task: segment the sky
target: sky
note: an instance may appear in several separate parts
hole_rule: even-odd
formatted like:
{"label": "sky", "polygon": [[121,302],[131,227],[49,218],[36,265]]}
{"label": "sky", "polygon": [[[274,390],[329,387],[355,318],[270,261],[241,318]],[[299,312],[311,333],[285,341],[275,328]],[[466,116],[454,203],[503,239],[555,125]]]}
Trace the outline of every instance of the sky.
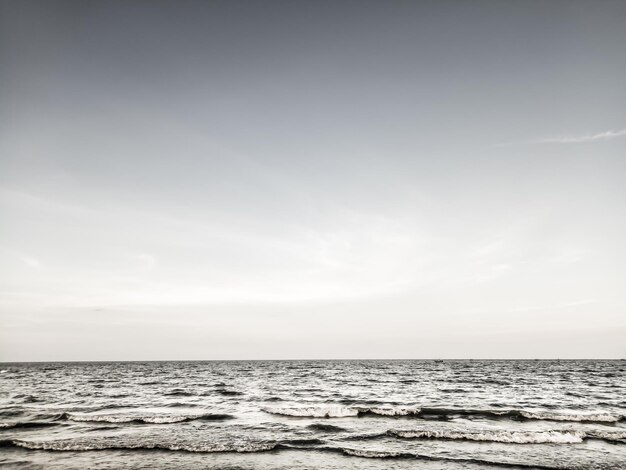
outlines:
{"label": "sky", "polygon": [[0,361],[363,358],[625,358],[626,351],[626,1],[586,1],[366,1],[59,1],[1,0],[0,5]]}

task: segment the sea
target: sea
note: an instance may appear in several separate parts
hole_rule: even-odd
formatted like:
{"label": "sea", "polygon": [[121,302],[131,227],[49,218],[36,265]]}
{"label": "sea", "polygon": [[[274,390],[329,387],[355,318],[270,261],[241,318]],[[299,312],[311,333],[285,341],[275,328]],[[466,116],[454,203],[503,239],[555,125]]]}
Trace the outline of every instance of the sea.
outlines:
{"label": "sea", "polygon": [[184,468],[195,469],[505,469],[626,469],[626,361],[622,360],[310,360],[294,361],[89,362],[63,363],[0,363],[0,464],[1,468],[86,469]]}

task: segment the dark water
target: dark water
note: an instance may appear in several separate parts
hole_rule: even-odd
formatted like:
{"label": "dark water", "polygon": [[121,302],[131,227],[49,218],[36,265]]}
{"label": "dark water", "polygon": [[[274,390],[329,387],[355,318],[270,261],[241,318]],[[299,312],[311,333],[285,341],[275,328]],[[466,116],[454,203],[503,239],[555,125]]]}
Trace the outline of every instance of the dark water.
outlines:
{"label": "dark water", "polygon": [[626,469],[626,361],[246,361],[233,362],[60,363],[0,364],[0,465],[18,468],[220,468],[230,469],[349,468],[381,469],[386,468],[462,469],[505,468]]}

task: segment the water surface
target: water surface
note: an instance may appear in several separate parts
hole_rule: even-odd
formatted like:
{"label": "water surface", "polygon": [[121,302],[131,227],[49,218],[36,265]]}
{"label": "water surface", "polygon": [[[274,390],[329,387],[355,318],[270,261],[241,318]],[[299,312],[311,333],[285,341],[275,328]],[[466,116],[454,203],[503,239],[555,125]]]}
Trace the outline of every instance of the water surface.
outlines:
{"label": "water surface", "polygon": [[229,361],[217,362],[47,363],[0,364],[0,464],[17,468],[212,468],[287,469],[294,468],[435,469],[486,468],[626,469],[626,361]]}

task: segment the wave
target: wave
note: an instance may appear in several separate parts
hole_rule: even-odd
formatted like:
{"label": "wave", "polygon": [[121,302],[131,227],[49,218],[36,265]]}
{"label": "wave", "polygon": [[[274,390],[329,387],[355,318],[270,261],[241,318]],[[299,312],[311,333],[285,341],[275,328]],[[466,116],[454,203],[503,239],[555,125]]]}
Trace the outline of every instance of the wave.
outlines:
{"label": "wave", "polygon": [[234,444],[207,443],[163,442],[144,441],[140,442],[116,441],[111,439],[92,441],[84,440],[29,441],[18,439],[0,440],[0,447],[18,447],[32,450],[67,451],[120,450],[135,451],[147,451],[151,450],[202,453],[255,453],[286,450],[303,451],[311,450],[337,453],[348,456],[376,459],[411,459],[415,460],[449,462],[511,468],[529,468],[543,470],[561,470],[569,467],[561,465],[555,462],[551,465],[540,463],[503,461],[494,456],[494,460],[487,458],[469,458],[427,454],[408,451],[393,451],[373,450],[344,447],[340,445],[324,445],[323,441],[315,439],[304,439],[288,440],[281,442],[268,441],[258,442],[246,442]]}
{"label": "wave", "polygon": [[11,429],[36,428],[43,427],[49,427],[58,425],[60,423],[50,422],[24,421],[26,422],[4,423],[0,423],[0,430]]}
{"label": "wave", "polygon": [[189,397],[197,395],[195,393],[180,389],[175,389],[164,393],[165,396],[180,396]]}
{"label": "wave", "polygon": [[316,438],[304,438],[302,439],[289,439],[281,441],[281,444],[293,445],[296,446],[303,445],[305,446],[320,445],[324,443],[325,442],[321,440]]}
{"label": "wave", "polygon": [[360,434],[353,434],[345,437],[344,440],[355,441],[374,440],[386,437],[388,436],[387,432],[372,432],[374,433]]}
{"label": "wave", "polygon": [[408,405],[405,403],[391,401],[369,400],[365,400],[354,398],[344,397],[336,401],[343,405],[352,405],[358,407],[387,407],[394,406],[409,407],[409,406],[413,407],[413,405]]}
{"label": "wave", "polygon": [[368,415],[389,416],[402,416],[417,415],[421,412],[419,408],[409,407],[348,407],[333,405],[326,406],[267,408],[262,408],[263,411],[271,414],[295,417],[322,418],[356,417]]}
{"label": "wave", "polygon": [[370,414],[382,416],[415,416],[420,414],[421,412],[420,408],[412,407],[396,407],[392,408],[378,407],[372,408],[359,408],[359,415],[365,415]]}
{"label": "wave", "polygon": [[25,413],[23,409],[18,409],[12,408],[14,409],[6,409],[0,410],[0,417],[14,417],[22,415]]}
{"label": "wave", "polygon": [[511,419],[520,421],[529,420],[566,421],[589,423],[614,423],[624,419],[621,415],[605,413],[577,413],[565,411],[556,412],[552,411],[539,411],[508,409],[465,409],[443,408],[425,408],[421,409],[419,417],[426,419],[451,419],[457,417],[471,417],[495,419]]}
{"label": "wave", "polygon": [[308,425],[307,428],[315,431],[326,432],[330,432],[334,433],[339,432],[344,432],[347,430],[341,427],[332,425],[320,423],[313,423],[315,424]]}
{"label": "wave", "polygon": [[324,418],[361,417],[371,415],[395,417],[414,417],[425,419],[449,420],[458,417],[469,417],[495,419],[510,419],[519,421],[530,420],[565,421],[588,423],[617,423],[625,418],[621,415],[606,413],[577,413],[565,411],[558,412],[548,411],[538,411],[507,409],[464,409],[404,406],[361,407],[357,406],[321,405],[317,406],[261,408],[266,412],[271,414],[295,417]]}
{"label": "wave", "polygon": [[441,456],[437,456],[408,452],[380,451],[345,448],[335,448],[332,447],[323,449],[335,452],[339,452],[345,455],[364,458],[385,459],[411,459],[432,461],[451,462],[472,464],[476,464],[486,466],[495,466],[513,468],[529,468],[541,470],[555,470],[564,468],[559,466],[552,466],[511,462],[506,462],[476,458],[458,458]]}
{"label": "wave", "polygon": [[474,463],[493,466],[504,466],[512,468],[529,468],[549,470],[558,469],[559,467],[544,466],[533,464],[521,464],[478,459],[457,458],[442,456],[435,456],[410,452],[381,451],[347,448],[338,446],[324,446],[312,441],[294,443],[260,442],[250,442],[232,445],[204,443],[200,444],[182,443],[129,442],[123,443],[99,440],[90,442],[86,441],[59,440],[55,441],[28,441],[17,439],[0,440],[0,447],[18,447],[32,450],[63,451],[124,450],[130,451],[135,450],[140,451],[155,450],[178,451],[200,453],[255,453],[285,450],[297,450],[301,451],[312,450],[339,453],[344,455],[364,458],[387,459],[409,459],[466,463]]}
{"label": "wave", "polygon": [[245,394],[243,393],[238,391],[225,389],[218,389],[214,392],[224,396],[241,396]]}
{"label": "wave", "polygon": [[62,440],[50,441],[28,441],[17,439],[0,440],[0,447],[19,447],[34,450],[63,451],[121,450],[159,450],[180,451],[204,453],[249,453],[270,451],[278,447],[276,442],[250,442],[238,444],[200,443],[192,443],[126,442],[113,442],[109,440],[85,441]]}
{"label": "wave", "polygon": [[389,430],[388,435],[401,438],[439,439],[448,440],[465,440],[489,442],[527,444],[536,444],[549,443],[564,444],[581,443],[586,436],[586,433],[582,431],[551,430],[547,431],[528,431],[486,430],[440,430],[424,429],[422,430]]}
{"label": "wave", "polygon": [[359,413],[358,408],[353,408],[331,405],[329,406],[299,407],[289,407],[261,408],[264,412],[276,415],[295,417],[324,418],[353,417],[357,417]]}
{"label": "wave", "polygon": [[120,427],[110,424],[112,423],[106,423],[100,426],[92,426],[84,430],[83,432],[89,432],[89,433],[93,432],[106,431],[110,431],[114,429],[118,429]]}
{"label": "wave", "polygon": [[[493,442],[519,444],[540,444],[544,443],[561,444],[567,444],[580,443],[588,439],[595,439],[613,442],[626,443],[626,430],[584,429],[567,429],[524,431],[515,431],[503,429],[459,429],[449,428],[432,429],[425,428],[421,429],[397,430],[393,429],[378,435],[379,437],[392,436],[397,438],[416,439],[466,440],[474,441]],[[377,435],[369,435],[365,438],[375,438]],[[360,437],[355,435],[349,439],[355,439]]]}
{"label": "wave", "polygon": [[210,413],[186,415],[174,414],[145,415],[133,414],[93,414],[89,415],[85,414],[64,413],[60,418],[78,422],[97,422],[120,423],[151,424],[169,424],[197,420],[205,420],[216,421],[234,419],[233,415],[223,414],[214,414]]}
{"label": "wave", "polygon": [[561,421],[593,422],[598,423],[614,423],[622,420],[624,416],[605,413],[571,413],[559,412],[537,411],[520,411],[521,417],[528,419],[540,420]]}
{"label": "wave", "polygon": [[622,431],[614,430],[592,430],[588,431],[585,431],[586,437],[588,438],[604,440],[610,442],[615,442],[626,443],[626,430],[620,430]]}
{"label": "wave", "polygon": [[171,403],[167,403],[161,406],[163,406],[169,408],[174,408],[178,407],[185,408],[191,408],[198,407],[199,405],[192,403],[177,402],[173,402]]}
{"label": "wave", "polygon": [[41,399],[35,396],[31,395],[17,395],[13,398],[20,399],[21,399],[22,403],[28,403],[26,404],[32,403],[36,403],[41,402]]}

